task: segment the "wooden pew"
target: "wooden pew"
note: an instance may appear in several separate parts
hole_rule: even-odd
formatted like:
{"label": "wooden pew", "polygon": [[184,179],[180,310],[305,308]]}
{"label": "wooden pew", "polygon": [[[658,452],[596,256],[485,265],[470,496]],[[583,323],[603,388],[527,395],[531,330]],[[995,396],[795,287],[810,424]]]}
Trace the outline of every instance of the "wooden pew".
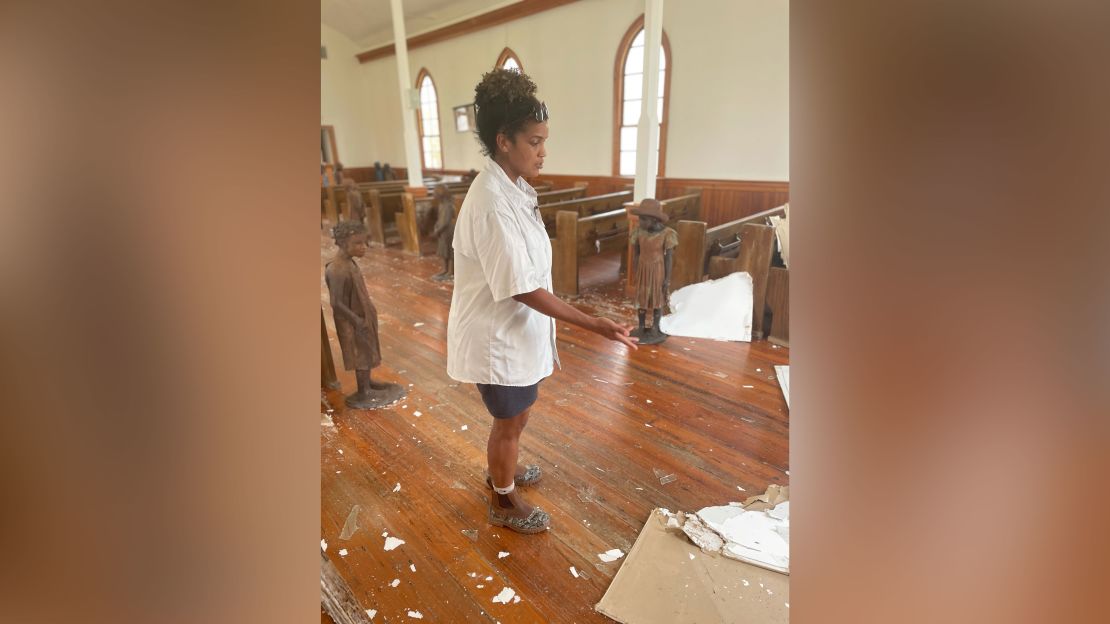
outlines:
{"label": "wooden pew", "polygon": [[321,373],[321,379],[322,387],[339,390],[341,387],[337,376],[332,352],[323,313],[323,308],[321,308],[322,348]]}
{"label": "wooden pew", "polygon": [[326,187],[321,187],[321,218],[323,223],[334,225],[338,222],[338,212],[333,185]]}
{"label": "wooden pew", "polygon": [[580,199],[585,197],[586,186],[582,185],[566,189],[555,190],[538,193],[537,198],[538,205],[544,205],[562,201]]}
{"label": "wooden pew", "polygon": [[768,332],[767,340],[772,343],[787,347],[789,346],[789,270],[781,267],[770,267],[767,291],[767,304],[771,311],[771,326]]}
{"label": "wooden pew", "polygon": [[625,203],[632,201],[632,191],[622,191],[615,193],[556,202],[540,206],[540,211],[549,235],[554,236],[556,229],[556,215],[561,211],[574,211],[579,218],[591,215],[604,213],[623,208]]}
{"label": "wooden pew", "polygon": [[628,222],[627,213],[623,207],[612,211],[580,217],[578,212],[571,210],[560,211],[556,216],[556,235],[552,242],[553,257],[552,276],[553,286],[557,294],[578,295],[579,259],[605,251],[626,249],[628,242]]}
{"label": "wooden pew", "polygon": [[723,255],[717,255],[710,258],[708,275],[709,279],[718,279],[735,272],[747,272],[752,278],[753,298],[752,339],[761,339],[764,335],[764,316],[771,258],[775,241],[774,228],[768,225],[746,223],[739,229],[737,256],[733,258]]}
{"label": "wooden pew", "polygon": [[[366,222],[369,234],[368,240],[373,245],[386,246],[386,232],[391,224],[396,227],[398,234],[402,233],[400,222],[405,218],[403,214],[405,209],[404,198],[408,193],[396,193],[384,194],[372,189],[368,194],[370,199],[366,203]],[[413,212],[415,216],[415,204]]]}
{"label": "wooden pew", "polygon": [[703,281],[708,271],[710,257],[718,255],[735,255],[737,236],[744,224],[767,224],[768,217],[785,215],[784,207],[780,206],[710,228],[703,221],[681,220],[674,226],[680,240],[672,271],[672,290],[676,290],[689,284]]}

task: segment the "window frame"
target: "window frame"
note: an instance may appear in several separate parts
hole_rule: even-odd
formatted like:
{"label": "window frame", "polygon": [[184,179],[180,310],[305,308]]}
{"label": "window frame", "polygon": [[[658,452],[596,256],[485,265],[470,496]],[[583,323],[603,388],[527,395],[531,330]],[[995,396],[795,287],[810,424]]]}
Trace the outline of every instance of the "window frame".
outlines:
{"label": "window frame", "polygon": [[505,61],[511,58],[517,63],[521,73],[524,73],[523,65],[518,55],[509,47],[505,47],[500,54],[494,67],[498,69],[502,67]]}
{"label": "window frame", "polygon": [[440,141],[439,153],[440,167],[432,169],[427,164],[425,158],[425,153],[423,147],[423,141],[425,137],[422,111],[419,106],[414,112],[416,116],[418,135],[420,146],[421,165],[423,169],[437,171],[442,171],[445,165],[441,110],[439,108],[439,90],[431,74],[427,69],[422,67],[418,72],[415,83],[415,88],[419,97],[421,86],[425,78],[429,80],[435,93],[436,103],[436,116],[438,137]]}
{"label": "window frame", "polygon": [[[631,25],[624,35],[618,48],[614,70],[614,97],[612,159],[612,172],[614,176],[631,178],[635,175],[621,175],[620,166],[622,115],[624,100],[624,66],[635,38],[644,29],[644,17],[642,13]],[[673,58],[667,33],[663,29],[662,36],[662,45],[665,62],[663,93],[663,109],[659,121],[659,156],[657,174],[658,178],[664,177],[665,171],[671,76],[673,72]],[[641,103],[641,115],[643,112],[643,103]]]}

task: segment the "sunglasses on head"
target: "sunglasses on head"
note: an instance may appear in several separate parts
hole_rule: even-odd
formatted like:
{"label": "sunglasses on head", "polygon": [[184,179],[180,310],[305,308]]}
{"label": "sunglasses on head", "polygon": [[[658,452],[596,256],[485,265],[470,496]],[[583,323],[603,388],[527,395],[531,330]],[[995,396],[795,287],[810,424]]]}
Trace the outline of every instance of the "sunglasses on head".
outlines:
{"label": "sunglasses on head", "polygon": [[547,107],[545,103],[541,101],[538,107],[535,108],[534,113],[534,117],[537,122],[543,122],[549,119],[549,112]]}

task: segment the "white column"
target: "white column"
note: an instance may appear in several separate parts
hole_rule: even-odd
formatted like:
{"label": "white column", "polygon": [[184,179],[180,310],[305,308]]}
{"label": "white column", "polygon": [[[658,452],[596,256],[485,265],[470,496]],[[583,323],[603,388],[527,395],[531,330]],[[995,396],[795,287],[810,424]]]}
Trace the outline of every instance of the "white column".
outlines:
{"label": "white column", "polygon": [[398,76],[399,92],[401,104],[405,158],[409,187],[422,187],[421,148],[417,134],[415,114],[419,106],[419,95],[411,83],[407,53],[407,47],[402,0],[390,0]]}
{"label": "white column", "polygon": [[634,200],[638,202],[645,197],[654,197],[657,177],[659,134],[658,130],[659,118],[657,107],[660,72],[660,48],[662,41],[663,0],[645,0],[645,13],[644,32],[645,36],[643,90],[641,102],[641,112],[638,128],[636,170],[634,189]]}

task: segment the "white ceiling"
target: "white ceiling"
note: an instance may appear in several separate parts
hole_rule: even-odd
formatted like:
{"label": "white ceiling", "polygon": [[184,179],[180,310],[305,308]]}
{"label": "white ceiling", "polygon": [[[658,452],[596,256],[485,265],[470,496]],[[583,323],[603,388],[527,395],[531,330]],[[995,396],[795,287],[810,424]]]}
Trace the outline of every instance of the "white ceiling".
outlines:
{"label": "white ceiling", "polygon": [[[393,42],[392,20],[389,0],[321,0],[321,22],[343,34],[363,48],[369,49]],[[407,38],[507,5],[512,4],[520,0],[402,0],[405,17],[405,26]]]}

